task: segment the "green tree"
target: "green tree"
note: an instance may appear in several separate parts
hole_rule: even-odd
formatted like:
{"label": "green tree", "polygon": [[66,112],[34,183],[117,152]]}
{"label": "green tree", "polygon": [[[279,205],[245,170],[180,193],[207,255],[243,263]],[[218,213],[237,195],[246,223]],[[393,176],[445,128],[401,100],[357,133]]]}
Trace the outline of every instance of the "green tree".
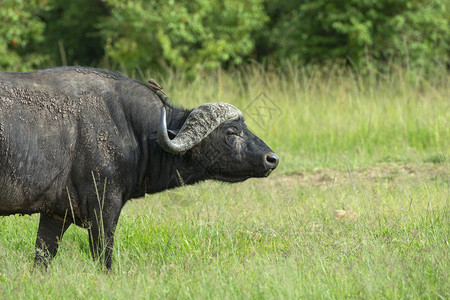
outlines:
{"label": "green tree", "polygon": [[373,60],[386,63],[392,60],[411,67],[422,67],[435,61],[448,62],[449,48],[449,25],[448,0],[355,0],[343,1],[339,0],[289,1],[281,1],[269,0],[266,4],[266,9],[271,19],[264,34],[260,35],[258,44],[259,56],[271,55],[277,58],[295,58],[302,64],[313,62],[323,62],[343,58],[357,65]]}
{"label": "green tree", "polygon": [[269,58],[279,61],[296,59],[300,64],[320,63],[342,59],[359,67],[372,62],[385,67],[392,61],[414,69],[430,66],[435,63],[450,64],[449,0],[242,0],[191,0],[166,1],[138,0],[123,1],[119,0],[0,0],[0,66],[2,70],[21,71],[63,64],[102,65],[103,60],[113,66],[122,65],[128,69],[172,67],[195,71],[201,68],[210,68],[240,64],[250,57],[262,61]]}
{"label": "green tree", "polygon": [[254,41],[251,33],[261,28],[266,20],[266,16],[260,0],[244,0],[214,1],[204,0],[162,1],[138,0],[129,1],[113,0],[105,0],[111,11],[111,16],[101,24],[103,37],[106,41],[105,51],[106,57],[115,63],[123,64],[128,68],[134,68],[138,66],[142,68],[168,66],[194,70],[202,67],[211,68],[226,64],[238,64],[254,50]]}
{"label": "green tree", "polygon": [[7,71],[23,71],[35,69],[43,65],[50,60],[49,56],[38,51],[38,46],[44,39],[45,23],[40,19],[39,14],[47,10],[48,6],[47,2],[43,0],[0,0],[0,69]]}
{"label": "green tree", "polygon": [[58,65],[65,64],[71,65],[75,64],[88,65],[97,65],[104,55],[104,40],[99,32],[98,25],[102,19],[108,16],[109,10],[102,0],[51,0],[51,9],[46,10],[41,16],[46,24],[45,33],[45,42],[42,46],[46,52],[53,58],[53,62]]}

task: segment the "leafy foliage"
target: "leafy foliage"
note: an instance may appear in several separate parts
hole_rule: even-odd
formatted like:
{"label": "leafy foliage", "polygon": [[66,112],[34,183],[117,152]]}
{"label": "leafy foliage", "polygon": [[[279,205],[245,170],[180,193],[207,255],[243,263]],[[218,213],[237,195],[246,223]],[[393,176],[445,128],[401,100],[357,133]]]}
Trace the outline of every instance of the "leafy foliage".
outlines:
{"label": "leafy foliage", "polygon": [[302,63],[321,62],[339,59],[345,59],[358,65],[362,62],[366,63],[372,60],[385,63],[393,61],[412,67],[422,67],[434,60],[448,61],[450,34],[448,20],[448,2],[441,0],[367,0],[363,1],[359,0],[342,1],[338,0],[318,0],[310,1],[298,0],[296,1],[267,1],[266,9],[272,20],[267,26],[265,34],[259,37],[260,55],[267,55],[271,54],[277,58],[295,58]]}
{"label": "leafy foliage", "polygon": [[38,17],[37,13],[49,9],[45,0],[2,0],[0,4],[0,68],[5,70],[22,71],[32,69],[41,66],[48,62],[49,57],[39,51],[37,45],[44,40],[43,34],[45,27],[45,23]]}
{"label": "leafy foliage", "polygon": [[197,0],[162,1],[138,0],[123,1],[117,0],[2,0],[0,4],[0,68],[4,70],[21,71],[62,64],[78,64],[114,68],[120,66],[127,70],[176,68],[195,72],[203,68],[210,69],[237,65],[254,58],[260,61],[272,60],[278,63],[287,60],[294,60],[301,64],[325,64],[341,60],[358,67],[379,67],[399,65],[415,70],[432,67],[436,64],[449,65],[450,50],[449,5],[447,0],[348,0],[294,0],[290,1],[260,0],[223,0],[219,1]]}
{"label": "leafy foliage", "polygon": [[106,2],[111,8],[111,17],[102,24],[103,34],[107,41],[105,48],[106,56],[116,63],[123,63],[127,68],[144,67],[158,67],[167,65],[185,69],[213,68],[225,64],[240,64],[245,56],[251,53],[254,47],[254,42],[251,35],[253,31],[261,28],[266,19],[264,11],[260,0],[232,1],[210,1],[206,0],[184,1],[157,1],[137,0],[133,1],[107,0]]}
{"label": "leafy foliage", "polygon": [[40,16],[45,20],[46,24],[45,37],[45,45],[42,45],[43,49],[54,59],[54,63],[61,65],[72,65],[76,64],[87,65],[98,64],[98,62],[104,54],[104,41],[98,31],[98,25],[108,14],[108,7],[100,0],[73,0],[69,1],[63,0],[52,0],[51,10],[49,10]]}

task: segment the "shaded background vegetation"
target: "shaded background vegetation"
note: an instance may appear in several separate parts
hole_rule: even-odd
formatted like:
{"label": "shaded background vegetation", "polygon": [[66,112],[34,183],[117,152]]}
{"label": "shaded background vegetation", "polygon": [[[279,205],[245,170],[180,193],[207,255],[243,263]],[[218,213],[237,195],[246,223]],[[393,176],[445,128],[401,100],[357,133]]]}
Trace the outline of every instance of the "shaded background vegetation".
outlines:
{"label": "shaded background vegetation", "polygon": [[58,65],[89,65],[109,68],[165,70],[169,67],[196,72],[200,69],[209,69],[221,66],[227,68],[253,61],[264,62],[268,61],[283,65],[287,61],[294,61],[299,67],[310,63],[323,64],[339,61],[359,69],[375,65],[381,70],[394,64],[413,69],[420,69],[449,64],[449,19],[448,0],[352,0],[348,1],[332,0],[299,0],[291,1],[235,0],[219,1],[197,0],[161,1],[139,0],[128,1],[112,0],[1,0],[0,5],[0,69],[11,71],[22,71]]}

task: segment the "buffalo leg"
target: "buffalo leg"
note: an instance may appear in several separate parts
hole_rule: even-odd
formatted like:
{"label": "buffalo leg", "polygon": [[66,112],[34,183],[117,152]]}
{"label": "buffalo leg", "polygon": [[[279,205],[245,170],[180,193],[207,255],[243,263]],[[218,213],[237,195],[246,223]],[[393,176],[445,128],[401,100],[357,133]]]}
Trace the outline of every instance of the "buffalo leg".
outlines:
{"label": "buffalo leg", "polygon": [[115,215],[109,215],[104,218],[99,217],[96,213],[96,217],[89,229],[89,241],[91,253],[94,260],[99,260],[101,264],[105,266],[108,271],[111,267],[112,261],[112,257],[114,242],[114,235],[119,215],[119,212]]}
{"label": "buffalo leg", "polygon": [[34,266],[42,265],[46,267],[53,257],[57,254],[59,243],[64,233],[70,225],[70,223],[53,219],[45,214],[41,213],[39,225],[35,247],[36,251]]}

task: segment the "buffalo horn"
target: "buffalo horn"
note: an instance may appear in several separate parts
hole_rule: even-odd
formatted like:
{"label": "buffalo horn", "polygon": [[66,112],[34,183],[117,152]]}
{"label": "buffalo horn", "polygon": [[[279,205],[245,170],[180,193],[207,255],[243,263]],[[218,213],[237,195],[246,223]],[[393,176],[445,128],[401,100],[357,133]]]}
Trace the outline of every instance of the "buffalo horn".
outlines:
{"label": "buffalo horn", "polygon": [[170,140],[167,130],[166,115],[166,111],[164,107],[162,108],[161,115],[158,127],[157,136],[159,145],[166,151],[173,154],[178,154],[186,151],[192,148],[198,144],[215,129],[225,122],[243,117],[241,111],[229,104],[221,102],[203,104],[194,109],[187,118],[181,129],[174,139]]}

